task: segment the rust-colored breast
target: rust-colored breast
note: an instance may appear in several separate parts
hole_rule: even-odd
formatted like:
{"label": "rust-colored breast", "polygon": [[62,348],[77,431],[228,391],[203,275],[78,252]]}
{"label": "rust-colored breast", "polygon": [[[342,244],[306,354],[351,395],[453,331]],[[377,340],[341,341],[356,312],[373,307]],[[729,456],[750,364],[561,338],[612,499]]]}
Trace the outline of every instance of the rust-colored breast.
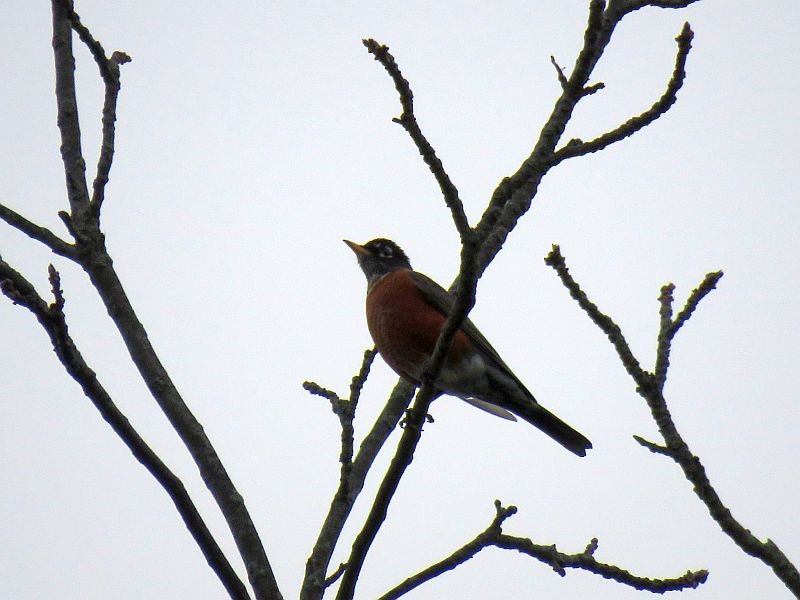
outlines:
{"label": "rust-colored breast", "polygon": [[[418,384],[423,364],[432,352],[446,318],[444,314],[428,302],[423,292],[419,290],[410,276],[410,271],[405,269],[391,272],[372,285],[367,294],[366,313],[369,331],[380,353],[387,364],[401,376]],[[472,345],[467,335],[460,330],[456,335],[448,355],[446,367],[458,363],[470,349]]]}

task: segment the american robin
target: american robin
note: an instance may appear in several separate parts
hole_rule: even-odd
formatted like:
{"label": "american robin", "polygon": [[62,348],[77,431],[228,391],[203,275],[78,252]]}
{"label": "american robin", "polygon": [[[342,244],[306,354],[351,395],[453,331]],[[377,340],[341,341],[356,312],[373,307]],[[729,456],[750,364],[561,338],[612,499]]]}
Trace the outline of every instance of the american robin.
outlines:
{"label": "american robin", "polygon": [[[425,361],[430,357],[447,316],[453,304],[453,297],[443,288],[425,275],[412,270],[409,259],[400,247],[389,239],[377,238],[363,245],[344,240],[357,256],[358,263],[368,280],[366,311],[368,328],[379,352],[387,364],[402,377],[419,386]],[[541,406],[515,375],[473,323],[468,318],[455,336],[442,369],[435,383],[439,393],[456,396],[488,412],[510,420],[516,420],[514,414],[529,422],[576,455],[583,456],[592,445],[588,439]]]}

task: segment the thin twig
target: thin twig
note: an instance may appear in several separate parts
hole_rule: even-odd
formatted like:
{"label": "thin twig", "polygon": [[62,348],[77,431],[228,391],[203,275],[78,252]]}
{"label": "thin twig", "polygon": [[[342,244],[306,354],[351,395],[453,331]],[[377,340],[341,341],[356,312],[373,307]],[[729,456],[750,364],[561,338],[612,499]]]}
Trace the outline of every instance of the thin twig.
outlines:
{"label": "thin twig", "polygon": [[446,172],[442,163],[436,154],[434,149],[421,131],[414,112],[413,97],[409,82],[404,78],[394,58],[389,52],[388,46],[380,44],[373,39],[363,39],[363,44],[374,57],[386,70],[391,77],[399,94],[402,110],[401,116],[393,120],[402,125],[414,142],[425,162],[433,174],[441,190],[447,205],[450,209],[456,227],[462,239],[469,234],[470,227],[457,189]]}
{"label": "thin twig", "polygon": [[54,351],[68,373],[81,387],[85,394],[135,457],[159,483],[171,498],[191,535],[200,548],[212,569],[217,575],[232,599],[250,599],[246,588],[217,544],[187,492],[182,482],[163,462],[147,444],[116,405],[97,377],[94,371],[89,367],[69,334],[64,312],[64,296],[60,286],[60,276],[51,264],[48,270],[54,302],[48,305],[35,289],[22,275],[0,258],[0,285],[4,294],[17,304],[26,308],[35,316],[50,338]]}
{"label": "thin twig", "polygon": [[329,587],[337,581],[342,576],[345,571],[346,567],[346,563],[340,563],[336,570],[329,576],[325,578],[324,585],[325,588]]}
{"label": "thin twig", "polygon": [[564,74],[563,70],[556,60],[554,56],[551,55],[550,58],[551,63],[556,70],[558,80],[562,88],[562,90],[566,90],[568,86],[568,82],[567,78]]}
{"label": "thin twig", "polygon": [[685,8],[699,0],[610,0],[607,12],[619,15],[619,18],[629,13],[645,7],[652,7],[674,9]]}
{"label": "thin twig", "polygon": [[629,374],[641,385],[646,381],[646,374],[633,354],[620,328],[611,317],[602,313],[596,305],[592,303],[571,275],[558,245],[554,244],[550,252],[545,259],[545,263],[556,271],[559,277],[572,296],[593,321],[607,336],[615,348]]}
{"label": "thin twig", "polygon": [[75,246],[62,239],[48,229],[33,223],[11,209],[1,204],[0,205],[0,218],[9,225],[17,229],[31,238],[42,243],[52,250],[56,254],[75,260]]}
{"label": "thin twig", "polygon": [[93,56],[98,67],[105,86],[105,95],[102,113],[102,135],[101,148],[95,178],[93,184],[93,192],[90,204],[94,217],[99,219],[100,211],[104,197],[105,187],[109,179],[109,175],[113,160],[117,98],[120,90],[120,65],[130,62],[131,58],[124,52],[116,51],[108,58],[102,45],[81,21],[79,15],[71,8],[70,13],[70,20],[73,28],[90,51]]}
{"label": "thin twig", "polygon": [[349,470],[349,476],[343,467],[340,474],[340,482],[307,563],[300,595],[300,600],[314,600],[322,597],[325,587],[325,575],[337,542],[355,502],[362,490],[368,473],[381,449],[405,412],[413,396],[414,386],[401,378],[395,387],[381,413],[362,442]]}

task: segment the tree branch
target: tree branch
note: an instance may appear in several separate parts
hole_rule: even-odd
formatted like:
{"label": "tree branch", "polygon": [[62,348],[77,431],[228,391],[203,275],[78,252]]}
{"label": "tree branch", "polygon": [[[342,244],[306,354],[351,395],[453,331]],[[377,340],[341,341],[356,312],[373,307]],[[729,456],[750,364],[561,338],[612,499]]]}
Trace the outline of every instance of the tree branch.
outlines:
{"label": "tree branch", "polygon": [[70,8],[70,19],[72,27],[91,52],[97,64],[105,86],[105,94],[102,112],[102,137],[101,146],[95,178],[93,184],[93,192],[90,204],[92,212],[95,218],[99,219],[101,206],[104,199],[105,187],[109,180],[109,175],[113,160],[117,98],[120,90],[120,65],[130,62],[131,58],[126,53],[118,51],[114,52],[110,58],[106,57],[103,47],[99,41],[95,39],[87,27],[83,25],[78,14]]}
{"label": "tree branch", "polygon": [[573,140],[565,146],[554,152],[550,160],[549,169],[567,159],[599,151],[638,132],[658,119],[677,101],[677,93],[681,88],[685,79],[685,65],[690,50],[693,37],[693,33],[688,23],[685,23],[681,33],[676,39],[678,43],[678,50],[674,70],[664,93],[648,110],[637,116],[630,119],[619,127],[588,142]]}
{"label": "tree branch", "polygon": [[401,105],[403,110],[400,117],[393,120],[401,124],[413,140],[425,162],[433,174],[441,190],[447,205],[451,211],[453,220],[462,239],[469,234],[470,227],[457,189],[446,172],[441,161],[419,127],[414,111],[413,102],[413,95],[409,83],[403,76],[394,58],[389,52],[388,46],[380,44],[373,39],[365,39],[361,41],[375,59],[381,63],[391,77],[399,94]]}
{"label": "tree branch", "polygon": [[[202,427],[184,401],[149,341],[146,330],[139,320],[115,271],[99,223],[99,204],[113,152],[113,116],[107,112],[104,127],[104,143],[110,143],[101,152],[99,191],[95,205],[91,207],[85,177],[85,164],[82,156],[74,82],[74,57],[72,51],[72,30],[76,23],[71,0],[51,0],[53,9],[53,44],[56,66],[56,97],[58,108],[58,122],[62,140],[61,151],[65,169],[71,213],[64,219],[75,238],[77,260],[87,273],[121,335],[132,360],[154,398],[189,451],[198,467],[201,477],[212,494],[230,529],[246,568],[257,599],[279,599],[281,595],[266,553],[244,502]],[[94,56],[104,55],[101,48],[79,24],[78,31],[87,42]],[[114,67],[125,59],[117,55],[105,65],[114,77]],[[104,80],[108,76],[100,60]]]}
{"label": "tree branch", "polygon": [[625,368],[638,384],[645,384],[646,374],[633,354],[619,326],[614,322],[612,318],[602,313],[597,306],[590,300],[570,274],[564,258],[561,254],[559,246],[554,244],[551,251],[545,259],[545,264],[552,267],[557,273],[562,282],[579,305],[589,316],[596,325],[603,331],[614,346]]}
{"label": "tree branch", "polygon": [[75,246],[62,239],[48,229],[33,223],[11,209],[1,204],[0,205],[0,218],[9,225],[20,231],[29,237],[44,244],[56,254],[75,260],[75,254],[76,250]]}
{"label": "tree branch", "polygon": [[678,9],[687,7],[699,0],[610,0],[607,10],[608,13],[618,15],[617,19],[631,12],[650,6],[650,7]]}
{"label": "tree branch", "polygon": [[609,336],[627,370],[637,384],[637,391],[645,400],[665,442],[664,447],[635,436],[636,441],[652,452],[670,457],[679,465],[688,481],[692,484],[694,492],[707,508],[711,516],[724,532],[746,553],[760,560],[770,567],[789,590],[800,598],[800,573],[775,543],[768,539],[762,542],[738,521],[723,503],[710,481],[699,458],[694,455],[676,427],[669,411],[663,392],[669,365],[669,354],[674,336],[692,315],[700,301],[712,291],[722,276],[722,271],[709,273],[689,297],[685,306],[675,319],[671,318],[674,285],[670,284],[664,285],[660,298],[660,326],[658,336],[658,353],[654,375],[638,369],[638,362],[630,352],[622,334],[610,318],[602,314],[573,280],[558,249],[555,245],[546,262],[556,270],[565,286],[592,320]]}
{"label": "tree branch", "polygon": [[204,555],[209,565],[219,578],[231,598],[244,600],[250,598],[246,588],[233,569],[213,537],[187,492],[182,482],[163,462],[141,437],[125,416],[118,408],[86,362],[69,334],[64,312],[64,298],[58,273],[51,264],[48,272],[55,302],[48,306],[32,285],[23,276],[0,258],[0,287],[5,295],[15,303],[26,308],[35,316],[50,338],[54,351],[67,372],[81,387],[86,396],[131,452],[165,490],[172,500],[187,528]]}
{"label": "tree branch", "polygon": [[387,403],[368,434],[361,443],[360,448],[348,471],[342,466],[339,485],[308,560],[300,595],[300,600],[315,600],[321,598],[327,585],[326,575],[335,547],[354,504],[361,492],[367,475],[377,455],[390,435],[395,429],[411,400],[414,390],[414,385],[401,379],[392,392]]}
{"label": "tree branch", "polygon": [[[615,28],[625,15],[638,8],[612,1],[607,9],[605,0],[591,0],[583,46],[578,55],[571,75],[567,78],[560,67],[556,65],[562,92],[542,129],[532,152],[513,175],[504,178],[496,188],[489,204],[476,228],[482,243],[481,253],[478,260],[479,272],[483,271],[500,249],[518,220],[528,211],[537,192],[539,183],[547,172],[566,158],[600,150],[634,133],[655,120],[671,107],[683,82],[685,61],[691,46],[691,32],[687,23],[678,39],[678,53],[675,69],[664,96],[647,111],[630,120],[615,130],[588,142],[573,139],[556,152],[556,148],[579,100],[603,88],[603,83],[589,84],[590,76],[610,41]],[[696,0],[685,0],[681,2],[664,2],[673,8],[685,6]]]}
{"label": "tree branch", "polygon": [[542,545],[533,543],[530,539],[512,536],[502,533],[502,523],[516,512],[516,507],[503,507],[497,499],[495,503],[496,515],[487,529],[449,556],[409,578],[382,596],[379,600],[396,600],[419,586],[468,561],[484,548],[495,547],[519,551],[550,566],[561,576],[565,576],[567,568],[578,569],[593,573],[639,590],[660,593],[697,587],[706,581],[708,574],[707,570],[689,571],[681,577],[666,579],[650,579],[634,575],[628,571],[615,566],[597,561],[593,556],[598,546],[597,539],[593,539],[581,553],[567,554],[558,551],[555,545]]}
{"label": "tree branch", "polygon": [[53,38],[52,43],[55,61],[56,95],[58,116],[57,121],[61,137],[61,153],[65,172],[68,198],[73,217],[88,208],[89,199],[85,173],[86,169],[81,147],[81,139],[74,77],[75,63],[72,47],[72,26],[70,16],[72,12],[72,0],[51,0],[53,20]]}

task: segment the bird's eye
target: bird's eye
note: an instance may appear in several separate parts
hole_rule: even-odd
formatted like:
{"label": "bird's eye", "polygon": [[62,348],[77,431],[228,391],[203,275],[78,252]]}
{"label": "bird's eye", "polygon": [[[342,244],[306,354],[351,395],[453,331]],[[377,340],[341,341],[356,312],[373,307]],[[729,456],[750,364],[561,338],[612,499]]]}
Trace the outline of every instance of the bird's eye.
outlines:
{"label": "bird's eye", "polygon": [[386,245],[382,245],[379,249],[379,253],[380,257],[385,258],[391,258],[393,255],[393,251],[391,247]]}

